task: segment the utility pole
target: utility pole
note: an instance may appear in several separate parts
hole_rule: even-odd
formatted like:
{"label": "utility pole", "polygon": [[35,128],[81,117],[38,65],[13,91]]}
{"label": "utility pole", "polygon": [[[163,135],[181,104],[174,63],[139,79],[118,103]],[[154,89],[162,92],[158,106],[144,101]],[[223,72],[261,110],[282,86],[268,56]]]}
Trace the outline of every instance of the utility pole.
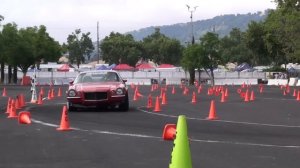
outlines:
{"label": "utility pole", "polygon": [[197,10],[195,9],[199,6],[196,6],[192,7],[192,10],[191,7],[188,5],[186,5],[188,9],[189,13],[190,12],[191,26],[191,33],[192,37],[191,44],[193,45],[195,42],[193,28],[193,13]]}
{"label": "utility pole", "polygon": [[99,65],[100,57],[99,44],[99,20],[97,23],[97,54],[98,58],[97,62]]}
{"label": "utility pole", "polygon": [[[195,43],[195,41],[193,29],[193,13],[197,10],[195,9],[199,6],[195,6],[191,8],[190,6],[186,4],[187,8],[188,8],[188,12],[190,12],[191,26],[191,33],[192,37],[191,41],[191,45],[194,45]],[[195,69],[191,68],[193,69],[189,68],[190,79],[189,82],[190,85],[194,85],[195,79]]]}

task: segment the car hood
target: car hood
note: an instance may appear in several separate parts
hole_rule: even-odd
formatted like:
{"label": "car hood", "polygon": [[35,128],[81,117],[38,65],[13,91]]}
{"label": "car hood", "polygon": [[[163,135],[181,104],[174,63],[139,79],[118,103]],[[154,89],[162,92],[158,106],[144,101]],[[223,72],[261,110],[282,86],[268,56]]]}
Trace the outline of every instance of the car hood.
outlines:
{"label": "car hood", "polygon": [[111,89],[115,89],[119,87],[120,87],[121,83],[119,82],[107,82],[105,83],[88,83],[76,84],[72,86],[72,88],[78,91],[94,92],[99,91],[107,91]]}

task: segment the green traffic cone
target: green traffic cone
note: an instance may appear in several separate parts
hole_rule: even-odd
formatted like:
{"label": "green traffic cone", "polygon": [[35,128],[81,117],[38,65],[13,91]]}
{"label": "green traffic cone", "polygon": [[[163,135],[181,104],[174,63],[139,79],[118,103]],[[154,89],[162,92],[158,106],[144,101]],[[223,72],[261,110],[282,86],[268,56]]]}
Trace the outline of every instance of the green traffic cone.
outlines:
{"label": "green traffic cone", "polygon": [[188,137],[187,132],[187,126],[186,119],[184,115],[180,115],[178,118],[176,129],[177,133],[176,132],[176,137],[174,141],[174,145],[173,150],[171,156],[171,162],[169,166],[169,168],[192,168],[192,163],[190,150]]}

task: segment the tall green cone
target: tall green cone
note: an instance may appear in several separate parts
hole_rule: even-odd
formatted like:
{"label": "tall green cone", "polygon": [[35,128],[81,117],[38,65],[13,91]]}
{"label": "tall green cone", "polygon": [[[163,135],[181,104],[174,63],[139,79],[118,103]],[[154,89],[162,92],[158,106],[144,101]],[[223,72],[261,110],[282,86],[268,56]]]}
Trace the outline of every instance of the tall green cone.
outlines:
{"label": "tall green cone", "polygon": [[188,137],[187,132],[187,126],[186,119],[184,115],[180,115],[178,118],[176,129],[176,137],[174,141],[174,145],[173,150],[171,156],[171,162],[169,166],[169,168],[192,168],[192,163],[190,150]]}

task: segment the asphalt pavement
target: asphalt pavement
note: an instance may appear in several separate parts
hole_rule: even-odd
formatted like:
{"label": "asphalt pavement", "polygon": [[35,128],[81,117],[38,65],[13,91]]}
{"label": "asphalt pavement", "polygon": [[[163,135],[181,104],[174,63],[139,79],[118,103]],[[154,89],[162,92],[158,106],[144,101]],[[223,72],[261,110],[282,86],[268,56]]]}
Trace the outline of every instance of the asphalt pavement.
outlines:
{"label": "asphalt pavement", "polygon": [[[69,119],[72,131],[56,131],[60,123],[63,107],[66,103],[65,95],[49,100],[45,97],[43,105],[39,105],[30,103],[31,96],[30,87],[6,85],[8,86],[0,86],[0,93],[5,87],[8,95],[0,98],[0,107],[3,113],[0,117],[0,168],[75,168],[79,167],[96,168],[154,168],[165,168],[169,166],[173,145],[173,141],[162,141],[163,126],[168,123],[176,124],[178,115],[185,115],[187,119],[188,129],[193,167],[228,168],[264,168],[268,167],[277,168],[298,168],[300,164],[299,156],[300,152],[300,102],[292,95],[294,89],[300,89],[296,87],[290,87],[290,93],[283,95],[283,90],[276,86],[265,86],[263,93],[259,93],[258,85],[249,87],[249,91],[254,91],[255,101],[245,102],[236,91],[241,86],[226,86],[230,92],[228,98],[225,103],[220,102],[221,95],[207,95],[208,86],[204,86],[201,93],[197,93],[197,100],[195,104],[191,103],[193,91],[199,90],[193,86],[188,87],[189,91],[188,95],[183,95],[183,89],[178,86],[174,87],[176,93],[172,94],[172,86],[168,86],[166,94],[167,104],[161,106],[161,112],[154,112],[146,107],[150,93],[155,105],[155,97],[160,96],[161,88],[151,92],[151,86],[138,86],[141,96],[137,101],[133,101],[134,90],[129,85],[130,99],[130,109],[127,113],[112,109],[81,109],[76,112],[69,112]],[[6,109],[8,97],[14,98],[20,93],[24,94],[27,104],[20,111],[31,111],[32,125],[19,125],[16,119],[7,119]],[[211,99],[215,101],[216,114],[219,120],[210,121],[206,119],[210,110]],[[62,88],[64,94],[68,86],[54,86],[55,94],[58,88]],[[46,93],[51,88],[48,86],[42,86]]]}

